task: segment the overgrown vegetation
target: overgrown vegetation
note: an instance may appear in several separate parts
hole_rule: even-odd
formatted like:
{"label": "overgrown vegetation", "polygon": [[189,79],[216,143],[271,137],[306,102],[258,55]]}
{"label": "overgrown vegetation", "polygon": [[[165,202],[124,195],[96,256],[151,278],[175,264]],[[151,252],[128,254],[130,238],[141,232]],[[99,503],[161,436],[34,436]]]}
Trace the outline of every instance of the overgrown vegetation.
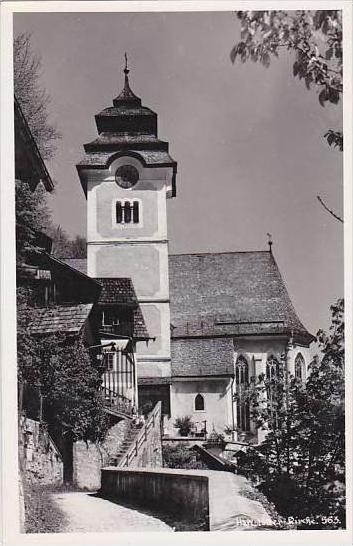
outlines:
{"label": "overgrown vegetation", "polygon": [[87,258],[87,242],[85,237],[78,235],[76,235],[72,240],[68,235],[60,226],[51,226],[48,231],[48,235],[52,238],[53,243],[52,252],[53,255],[59,258]]}
{"label": "overgrown vegetation", "polygon": [[25,533],[45,533],[64,532],[67,520],[64,514],[55,503],[52,497],[52,493],[56,490],[55,486],[33,485],[27,483],[24,486],[24,499],[26,515],[25,522]]}
{"label": "overgrown vegetation", "polygon": [[[42,397],[42,410],[44,420],[49,424],[51,432],[57,437],[65,437],[73,440],[98,441],[104,439],[108,426],[108,420],[103,408],[103,401],[98,390],[101,381],[100,372],[89,356],[88,350],[80,339],[70,339],[64,334],[52,334],[40,338],[28,336],[25,344],[19,343],[18,365],[20,377],[25,386],[25,392],[30,394],[24,400],[26,410],[36,416],[38,409],[38,398]],[[21,339],[23,343],[24,336],[20,327]],[[28,351],[28,356],[22,354]]]}
{"label": "overgrown vegetation", "polygon": [[191,469],[209,469],[202,461],[198,452],[192,450],[181,443],[177,443],[172,445],[163,445],[163,466],[168,468]]}
{"label": "overgrown vegetation", "polygon": [[[258,427],[266,428],[268,432],[265,440],[259,447],[250,450],[239,462],[239,466],[244,474],[250,477],[257,476],[260,481],[260,488],[275,505],[282,515],[300,518],[313,518],[310,522],[302,523],[302,528],[344,528],[345,524],[345,427],[344,404],[344,311],[343,300],[339,300],[332,308],[332,324],[328,334],[322,331],[318,332],[318,339],[322,353],[321,361],[316,357],[310,366],[307,381],[303,383],[282,373],[270,380],[260,376],[258,384],[251,387],[248,392],[252,415]],[[271,404],[263,403],[264,395],[271,400]]]}
{"label": "overgrown vegetation", "polygon": [[179,431],[180,436],[188,436],[192,430],[193,428],[193,424],[192,417],[188,415],[187,416],[179,417],[176,418],[174,425]]}

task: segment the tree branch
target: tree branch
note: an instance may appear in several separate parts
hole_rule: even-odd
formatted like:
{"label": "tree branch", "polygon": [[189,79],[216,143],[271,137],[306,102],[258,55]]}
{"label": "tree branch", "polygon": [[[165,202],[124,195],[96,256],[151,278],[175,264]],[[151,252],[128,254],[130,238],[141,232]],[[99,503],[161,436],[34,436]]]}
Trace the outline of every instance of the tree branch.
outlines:
{"label": "tree branch", "polygon": [[343,219],[336,214],[330,209],[327,206],[319,195],[317,197],[318,200],[326,211],[330,213],[333,217],[342,223],[344,223]]}

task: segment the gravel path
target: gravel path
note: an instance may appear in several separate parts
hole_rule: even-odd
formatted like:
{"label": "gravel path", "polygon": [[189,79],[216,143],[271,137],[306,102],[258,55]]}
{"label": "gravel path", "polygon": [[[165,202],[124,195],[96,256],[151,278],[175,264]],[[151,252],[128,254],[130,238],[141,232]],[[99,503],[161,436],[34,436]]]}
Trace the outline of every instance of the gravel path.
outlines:
{"label": "gravel path", "polygon": [[128,531],[133,532],[137,531],[172,532],[172,528],[160,520],[150,515],[125,507],[95,496],[91,493],[73,492],[61,493],[53,494],[53,500],[67,517],[67,525],[61,532],[114,532]]}

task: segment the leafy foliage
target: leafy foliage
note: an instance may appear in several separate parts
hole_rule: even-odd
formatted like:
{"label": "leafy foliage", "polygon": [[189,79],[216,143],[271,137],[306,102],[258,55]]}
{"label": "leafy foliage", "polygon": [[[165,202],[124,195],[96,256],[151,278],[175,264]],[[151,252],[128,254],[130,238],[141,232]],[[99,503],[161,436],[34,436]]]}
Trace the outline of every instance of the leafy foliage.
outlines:
{"label": "leafy foliage", "polygon": [[[31,394],[35,393],[43,399],[43,418],[55,432],[63,436],[68,435],[74,440],[97,441],[103,439],[107,431],[108,423],[103,407],[103,402],[97,388],[101,381],[99,371],[91,360],[87,349],[80,339],[71,340],[62,334],[54,334],[39,338],[35,338],[28,335],[24,326],[27,321],[22,319],[29,311],[29,306],[19,306],[18,313],[19,318],[18,327],[18,357],[19,377]],[[30,400],[32,404],[36,400]]]}
{"label": "leafy foliage", "polygon": [[15,38],[14,43],[14,92],[24,114],[33,136],[44,159],[50,158],[54,155],[55,149],[55,142],[60,138],[60,134],[51,122],[49,118],[48,108],[50,103],[50,97],[40,83],[41,69],[41,60],[39,56],[34,54],[32,50],[30,33],[22,33]]}
{"label": "leafy foliage", "polygon": [[206,469],[208,468],[201,460],[198,453],[180,443],[173,445],[163,445],[163,466],[170,468],[199,469]]}
{"label": "leafy foliage", "polygon": [[[318,331],[318,338],[323,356],[321,360],[315,358],[310,367],[310,373],[305,385],[294,378],[284,374],[278,379],[274,379],[272,385],[263,376],[258,383],[250,388],[248,395],[252,405],[252,416],[257,424],[268,431],[265,441],[257,448],[250,451],[240,464],[244,473],[250,476],[257,475],[261,483],[260,487],[283,515],[301,517],[324,515],[332,518],[330,525],[334,527],[344,527],[345,480],[344,427],[344,311],[343,300],[339,300],[332,308],[332,324],[328,334],[322,331]],[[273,404],[264,403],[270,396]]]}
{"label": "leafy foliage", "polygon": [[33,193],[27,183],[16,179],[15,186],[15,196],[16,204],[15,208],[16,220],[16,250],[17,266],[22,265],[25,261],[28,255],[38,250],[35,243],[37,233],[43,231],[47,231],[50,221],[50,213],[46,201],[46,193],[42,184],[39,184]]}
{"label": "leafy foliage", "polygon": [[[303,80],[308,89],[317,88],[319,102],[323,106],[328,102],[334,104],[338,104],[343,91],[342,34],[342,14],[340,10],[299,10],[287,11],[278,10],[274,11],[238,11],[237,15],[241,22],[241,39],[233,48],[230,55],[233,64],[238,57],[244,64],[249,59],[255,62],[261,62],[265,67],[269,67],[273,56],[277,57],[281,49],[294,52],[295,58],[293,65],[293,76]],[[343,136],[342,131],[335,131],[331,129],[325,134],[328,144],[343,149]]]}
{"label": "leafy foliage", "polygon": [[174,425],[179,431],[180,436],[188,436],[193,428],[193,424],[192,417],[187,415],[188,416],[180,417],[176,418]]}
{"label": "leafy foliage", "polygon": [[51,227],[48,232],[53,241],[53,245],[52,250],[53,255],[59,258],[86,258],[87,254],[86,246],[87,244],[86,238],[79,235],[77,235],[74,239],[70,239],[67,233],[59,226]]}

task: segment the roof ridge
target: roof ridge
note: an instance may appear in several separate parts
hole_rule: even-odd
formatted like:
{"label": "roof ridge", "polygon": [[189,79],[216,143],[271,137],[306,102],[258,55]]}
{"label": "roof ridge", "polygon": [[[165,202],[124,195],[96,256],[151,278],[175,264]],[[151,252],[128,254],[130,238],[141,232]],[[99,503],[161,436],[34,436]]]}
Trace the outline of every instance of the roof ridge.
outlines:
{"label": "roof ridge", "polygon": [[101,280],[128,280],[132,282],[132,278],[130,277],[92,277],[96,280],[100,279]]}
{"label": "roof ridge", "polygon": [[228,250],[230,251],[212,252],[190,252],[174,254],[169,254],[170,257],[179,256],[198,256],[213,255],[234,254],[244,254],[249,253],[247,254],[254,253],[252,254],[258,253],[262,253],[273,254],[268,250],[258,250],[236,251]]}

